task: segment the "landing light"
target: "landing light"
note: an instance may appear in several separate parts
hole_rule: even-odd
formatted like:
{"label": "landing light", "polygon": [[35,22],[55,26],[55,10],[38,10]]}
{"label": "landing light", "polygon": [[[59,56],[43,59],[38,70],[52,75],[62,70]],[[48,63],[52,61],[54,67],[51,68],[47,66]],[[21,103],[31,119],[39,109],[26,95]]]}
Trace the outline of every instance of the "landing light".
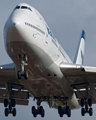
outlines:
{"label": "landing light", "polygon": [[0,67],[0,69],[3,69],[3,67]]}

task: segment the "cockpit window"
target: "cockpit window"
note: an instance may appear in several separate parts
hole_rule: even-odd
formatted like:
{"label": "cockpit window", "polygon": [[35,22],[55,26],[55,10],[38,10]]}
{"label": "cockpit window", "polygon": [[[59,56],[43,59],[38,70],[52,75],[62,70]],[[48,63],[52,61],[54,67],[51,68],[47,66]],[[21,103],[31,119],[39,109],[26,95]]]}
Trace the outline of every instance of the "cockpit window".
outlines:
{"label": "cockpit window", "polygon": [[27,8],[31,11],[32,11],[31,8]]}
{"label": "cockpit window", "polygon": [[20,9],[20,6],[16,6],[15,10],[16,9]]}
{"label": "cockpit window", "polygon": [[27,9],[27,7],[25,6],[21,6],[21,9]]}
{"label": "cockpit window", "polygon": [[[16,9],[27,9],[31,11],[32,11],[31,8],[30,8],[26,6],[16,6],[14,10]],[[22,8],[20,8],[20,7],[21,7]]]}
{"label": "cockpit window", "polygon": [[21,6],[21,9],[27,9],[31,11],[32,11],[31,8],[30,8],[26,6]]}

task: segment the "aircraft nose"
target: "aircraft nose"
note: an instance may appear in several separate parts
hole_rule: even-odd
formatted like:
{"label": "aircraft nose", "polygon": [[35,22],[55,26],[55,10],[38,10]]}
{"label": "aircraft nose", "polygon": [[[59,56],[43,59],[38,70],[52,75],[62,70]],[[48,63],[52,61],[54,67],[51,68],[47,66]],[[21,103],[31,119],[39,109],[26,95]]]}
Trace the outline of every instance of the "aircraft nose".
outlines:
{"label": "aircraft nose", "polygon": [[24,29],[24,24],[23,20],[19,17],[15,16],[10,16],[9,20],[7,21],[5,29],[5,33],[6,43],[12,42],[15,41],[22,41],[22,33]]}
{"label": "aircraft nose", "polygon": [[18,19],[14,19],[13,18],[12,23],[14,26],[18,25],[20,21]]}
{"label": "aircraft nose", "polygon": [[20,26],[18,25],[22,24],[21,19],[17,17],[13,16],[11,18],[11,24],[13,27]]}

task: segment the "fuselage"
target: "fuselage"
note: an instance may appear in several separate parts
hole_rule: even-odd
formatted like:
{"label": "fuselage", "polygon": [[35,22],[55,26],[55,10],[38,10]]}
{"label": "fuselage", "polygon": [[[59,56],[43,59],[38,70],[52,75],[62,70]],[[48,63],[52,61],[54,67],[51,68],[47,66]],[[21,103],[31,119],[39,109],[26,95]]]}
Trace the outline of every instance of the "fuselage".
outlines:
{"label": "fuselage", "polygon": [[[71,108],[75,108],[79,106],[79,105],[73,91],[70,87],[70,83],[68,81],[62,73],[59,67],[62,62],[68,63],[72,63],[72,62],[66,53],[60,45],[57,40],[52,33],[50,29],[46,23],[44,19],[37,10],[30,6],[26,4],[19,4],[13,11],[9,17],[5,25],[4,29],[4,33],[5,47],[8,54],[15,64],[16,66],[15,70],[16,72],[19,68],[20,60],[18,59],[18,55],[20,54],[27,55],[28,57],[27,65],[24,69],[28,70],[29,76],[29,78],[26,82],[23,78],[20,82],[28,89],[30,93],[32,93],[34,97],[46,96],[50,97],[51,95],[52,97],[57,96],[68,98],[68,102],[69,100],[71,105]],[[35,82],[34,80],[35,77]],[[47,93],[46,91],[47,88]]]}

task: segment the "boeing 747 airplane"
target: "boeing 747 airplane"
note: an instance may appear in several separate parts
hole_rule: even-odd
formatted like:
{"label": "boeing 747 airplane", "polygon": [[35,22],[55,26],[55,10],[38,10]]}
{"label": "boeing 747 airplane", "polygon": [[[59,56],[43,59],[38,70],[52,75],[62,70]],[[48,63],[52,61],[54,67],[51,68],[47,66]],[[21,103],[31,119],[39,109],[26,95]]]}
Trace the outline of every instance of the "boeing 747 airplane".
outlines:
{"label": "boeing 747 airplane", "polygon": [[4,103],[5,111],[5,116],[11,114],[16,117],[16,110],[15,105],[28,105],[29,97],[33,97],[33,100],[37,100],[37,108],[34,106],[32,106],[32,113],[35,118],[38,114],[42,117],[46,116],[45,115],[45,111],[41,103],[44,102],[48,103],[49,107],[57,109],[60,117],[63,117],[64,114],[71,118],[71,109],[77,109],[81,108],[81,115],[84,116],[87,112],[91,117],[93,113],[92,104],[96,103],[96,92],[95,88],[96,84],[96,67],[83,66],[83,62],[85,45],[85,33],[83,29],[80,40],[74,61],[72,62],[57,40],[52,33],[50,29],[44,19],[38,11],[34,8],[24,3],[20,3],[22,4],[17,5],[9,17],[4,27],[4,38],[5,48],[10,58],[12,59],[13,63],[9,64],[1,65],[0,68],[0,103]]}

